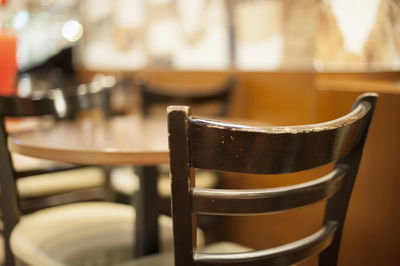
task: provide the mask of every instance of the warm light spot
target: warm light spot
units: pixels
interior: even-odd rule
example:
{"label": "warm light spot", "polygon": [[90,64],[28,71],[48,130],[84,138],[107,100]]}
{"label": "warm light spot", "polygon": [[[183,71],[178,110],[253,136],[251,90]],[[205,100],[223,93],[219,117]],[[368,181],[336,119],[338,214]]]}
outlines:
{"label": "warm light spot", "polygon": [[75,20],[70,20],[63,25],[62,32],[63,37],[67,39],[68,41],[73,42],[74,42],[80,39],[83,33],[83,28],[81,24]]}

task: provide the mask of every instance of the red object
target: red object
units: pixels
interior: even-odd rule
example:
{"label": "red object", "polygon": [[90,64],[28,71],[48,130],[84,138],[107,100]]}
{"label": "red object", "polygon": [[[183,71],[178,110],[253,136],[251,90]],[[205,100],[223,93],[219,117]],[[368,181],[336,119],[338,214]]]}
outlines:
{"label": "red object", "polygon": [[3,5],[5,5],[6,1],[7,0],[0,0],[0,4]]}
{"label": "red object", "polygon": [[[9,95],[13,94],[14,90],[14,83],[17,70],[16,53],[16,36],[12,32],[5,30],[0,29],[0,94],[5,95]],[[0,0],[1,1],[5,0]]]}

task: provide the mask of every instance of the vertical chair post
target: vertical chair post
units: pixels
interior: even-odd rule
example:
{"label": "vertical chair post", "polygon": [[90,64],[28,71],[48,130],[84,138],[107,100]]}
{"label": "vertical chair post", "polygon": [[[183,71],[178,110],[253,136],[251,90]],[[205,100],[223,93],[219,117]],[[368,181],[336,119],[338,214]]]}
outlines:
{"label": "vertical chair post", "polygon": [[15,182],[13,181],[15,177],[12,166],[10,155],[7,151],[7,135],[4,122],[4,117],[0,117],[0,170],[1,168],[0,177],[0,184],[1,190],[0,199],[1,209],[3,212],[3,218],[4,228],[3,232],[5,252],[5,266],[12,266],[15,264],[14,257],[11,251],[10,244],[10,236],[13,228],[18,222],[20,217],[19,208],[19,204],[17,196],[17,191]]}
{"label": "vertical chair post", "polygon": [[[332,244],[319,255],[319,265],[336,266],[338,262],[338,257],[341,239],[346,215],[350,198],[357,174],[363,151],[364,146],[374,111],[377,99],[375,94],[370,95],[366,94],[363,98],[363,100],[369,102],[371,107],[369,111],[368,116],[361,128],[357,144],[350,153],[338,161],[337,161],[336,165],[342,164],[347,166],[347,172],[345,186],[337,193],[327,201],[324,218],[324,224],[326,224],[330,221],[333,220],[337,221],[337,229]],[[353,105],[353,109],[359,104],[360,98]]]}
{"label": "vertical chair post", "polygon": [[195,247],[196,237],[195,229],[196,227],[195,217],[192,213],[192,187],[194,187],[194,178],[190,168],[188,125],[189,107],[180,107],[172,106],[168,108],[168,125],[170,152],[170,161],[172,181],[172,216],[174,220],[173,228],[174,234],[175,256],[175,266],[185,266],[193,264],[193,248]]}

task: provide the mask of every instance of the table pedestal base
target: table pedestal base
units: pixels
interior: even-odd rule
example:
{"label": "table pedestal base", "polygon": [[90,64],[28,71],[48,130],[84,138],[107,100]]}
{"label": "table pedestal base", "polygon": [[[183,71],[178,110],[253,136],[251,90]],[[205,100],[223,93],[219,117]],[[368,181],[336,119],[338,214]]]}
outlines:
{"label": "table pedestal base", "polygon": [[140,190],[136,193],[134,203],[136,210],[135,249],[135,257],[138,257],[159,252],[158,221],[158,205],[157,182],[158,173],[157,166],[139,166],[135,168],[135,172],[138,174],[140,182]]}

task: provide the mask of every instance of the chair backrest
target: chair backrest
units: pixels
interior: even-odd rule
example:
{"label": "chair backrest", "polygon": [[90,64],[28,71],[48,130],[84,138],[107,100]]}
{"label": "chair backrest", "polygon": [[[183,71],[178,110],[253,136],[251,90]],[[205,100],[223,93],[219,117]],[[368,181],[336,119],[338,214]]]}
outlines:
{"label": "chair backrest", "polygon": [[52,115],[58,118],[65,118],[71,114],[75,113],[79,110],[85,110],[90,108],[94,108],[96,104],[102,104],[110,93],[103,89],[94,90],[84,92],[81,88],[81,91],[74,95],[65,95],[59,90],[54,90],[49,94],[53,97],[34,100],[30,98],[21,98],[0,96],[0,183],[1,197],[0,204],[2,212],[4,227],[3,234],[6,241],[5,245],[6,251],[6,260],[12,257],[7,240],[8,240],[12,230],[19,220],[20,216],[20,203],[16,186],[16,180],[17,174],[14,169],[7,143],[7,133],[5,125],[5,117],[27,117],[48,115]]}
{"label": "chair backrest", "polygon": [[174,88],[174,85],[168,84],[153,84],[147,81],[143,80],[137,83],[139,87],[141,96],[142,103],[141,107],[143,116],[149,115],[151,107],[155,105],[165,104],[170,105],[187,105],[196,106],[212,102],[216,102],[219,104],[217,113],[213,114],[216,115],[224,116],[228,114],[229,101],[234,87],[236,83],[235,77],[230,77],[221,85],[217,85],[211,88],[206,88],[202,91],[194,91],[190,86],[186,86],[178,88]]}
{"label": "chair backrest", "polygon": [[[348,203],[357,172],[369,126],[375,106],[377,95],[371,93],[360,96],[349,114],[329,122],[311,125],[284,127],[255,127],[215,121],[191,116],[189,107],[181,106],[171,106],[168,110],[170,161],[172,180],[172,212],[174,225],[175,265],[205,265],[209,264],[250,265],[288,265],[296,263],[315,254],[319,254],[319,265],[336,265],[341,235]],[[242,253],[218,254],[202,254],[195,251],[195,236],[193,229],[196,225],[195,214],[227,215],[250,215],[277,212],[311,204],[323,199],[328,199],[322,228],[317,232],[303,239],[276,248]],[[195,188],[194,168],[257,174],[269,174],[290,173],[315,167],[335,161],[334,170],[327,175],[305,183],[277,188],[236,190]]]}
{"label": "chair backrest", "polygon": [[84,83],[60,89],[54,89],[50,91],[49,96],[50,98],[54,99],[55,109],[55,115],[57,119],[70,119],[74,118],[82,112],[95,109],[99,109],[104,116],[111,116],[112,109],[111,104],[111,99],[112,89],[115,84],[115,79],[111,76],[102,76],[93,78],[93,80],[87,83]]}

